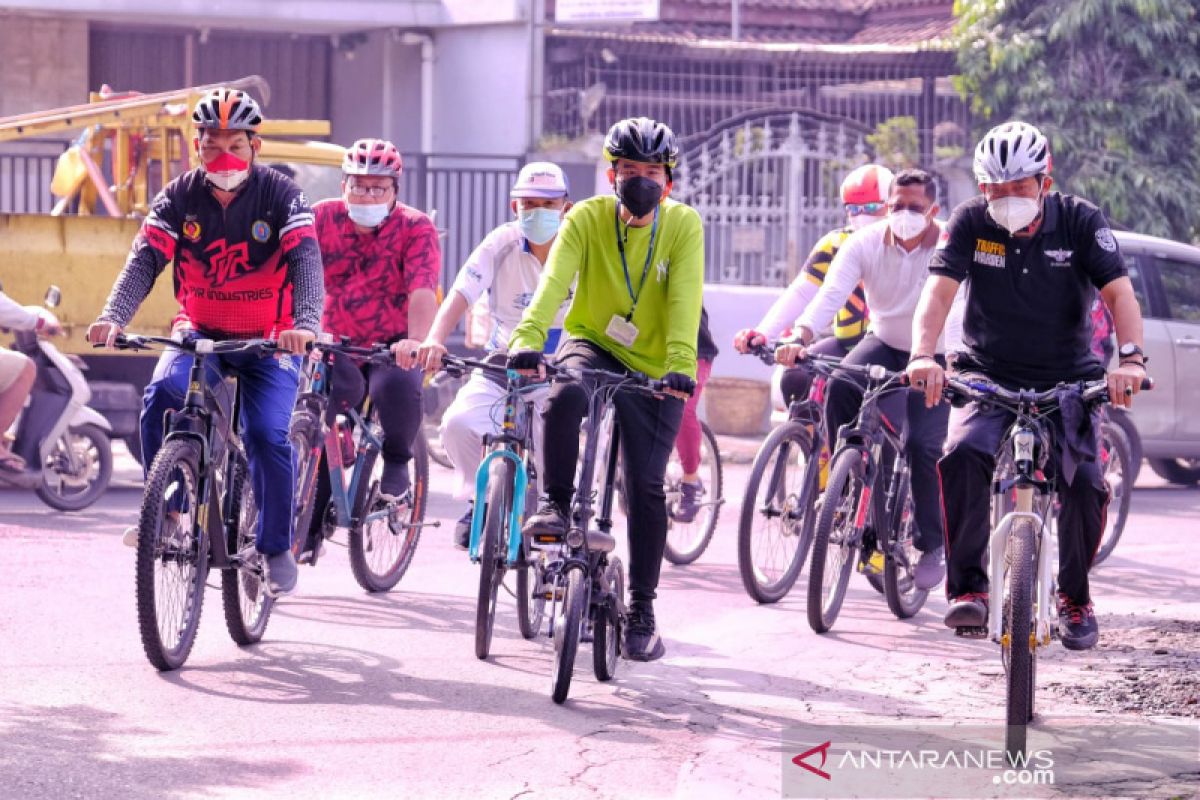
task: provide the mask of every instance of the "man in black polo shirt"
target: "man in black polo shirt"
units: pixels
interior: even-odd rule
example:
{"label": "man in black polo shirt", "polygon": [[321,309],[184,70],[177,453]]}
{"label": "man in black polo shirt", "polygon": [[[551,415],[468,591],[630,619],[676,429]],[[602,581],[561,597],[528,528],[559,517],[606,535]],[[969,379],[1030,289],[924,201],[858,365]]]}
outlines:
{"label": "man in black polo shirt", "polygon": [[[969,279],[963,329],[965,352],[956,364],[958,371],[979,374],[1009,389],[1047,390],[1061,381],[1093,380],[1104,376],[1104,367],[1090,349],[1090,305],[1096,288],[1112,313],[1120,346],[1120,366],[1107,376],[1112,403],[1127,407],[1145,375],[1141,314],[1117,244],[1101,210],[1084,199],[1050,191],[1050,153],[1046,137],[1032,125],[1014,121],[993,128],[977,146],[973,168],[983,194],[958,206],[948,224],[946,244],[934,255],[914,323],[914,345],[908,371],[913,386],[924,388],[929,407],[940,403],[945,374],[932,355],[959,283]],[[945,455],[940,462],[947,540],[949,609],[944,620],[952,628],[985,625],[988,587],[984,566],[989,528],[989,496],[996,451],[1012,417],[1008,412],[970,405],[953,413]],[[1091,607],[1087,573],[1101,536],[1108,490],[1095,462],[1080,463],[1069,485],[1058,468],[1060,564],[1059,577],[1059,632],[1065,648],[1077,650],[1095,646],[1099,630]]]}

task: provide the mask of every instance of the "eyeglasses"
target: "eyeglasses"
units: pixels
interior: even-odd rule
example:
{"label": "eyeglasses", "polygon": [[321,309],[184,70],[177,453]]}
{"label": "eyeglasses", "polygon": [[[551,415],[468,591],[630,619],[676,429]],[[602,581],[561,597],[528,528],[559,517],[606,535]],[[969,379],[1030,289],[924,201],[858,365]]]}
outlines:
{"label": "eyeglasses", "polygon": [[361,197],[382,198],[388,196],[395,188],[391,186],[369,186],[354,184],[348,187],[349,192],[352,196]]}
{"label": "eyeglasses", "polygon": [[844,207],[847,213],[852,216],[856,216],[862,214],[876,215],[885,209],[885,202],[870,202],[860,204],[850,203],[845,204]]}

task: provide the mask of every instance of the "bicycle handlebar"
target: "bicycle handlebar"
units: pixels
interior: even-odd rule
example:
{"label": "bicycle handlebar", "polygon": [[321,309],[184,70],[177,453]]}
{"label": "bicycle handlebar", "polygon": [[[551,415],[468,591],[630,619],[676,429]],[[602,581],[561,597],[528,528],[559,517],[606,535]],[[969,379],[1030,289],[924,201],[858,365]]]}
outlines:
{"label": "bicycle handlebar", "polygon": [[[154,349],[151,344],[200,355],[242,353],[256,350],[262,353],[276,352],[280,349],[276,340],[268,339],[238,339],[216,340],[205,338],[190,338],[179,340],[167,337],[132,333],[122,333],[115,337],[113,343],[114,348],[124,350],[147,350]],[[105,343],[93,343],[94,348],[104,347]]]}
{"label": "bicycle handlebar", "polygon": [[[943,396],[952,402],[998,402],[1006,406],[1039,405],[1056,402],[1059,390],[1074,386],[1080,388],[1083,401],[1090,406],[1102,405],[1110,400],[1106,378],[1091,381],[1063,382],[1050,389],[1038,392],[1030,390],[1011,390],[985,380],[965,380],[948,375],[943,391]],[[1142,378],[1141,390],[1152,390],[1155,384],[1152,378]]]}
{"label": "bicycle handlebar", "polygon": [[377,364],[390,364],[395,362],[389,345],[378,342],[368,347],[354,346],[345,339],[339,342],[329,341],[323,341],[307,342],[306,349],[310,352],[317,350],[325,350],[342,354],[353,358],[367,361]]}

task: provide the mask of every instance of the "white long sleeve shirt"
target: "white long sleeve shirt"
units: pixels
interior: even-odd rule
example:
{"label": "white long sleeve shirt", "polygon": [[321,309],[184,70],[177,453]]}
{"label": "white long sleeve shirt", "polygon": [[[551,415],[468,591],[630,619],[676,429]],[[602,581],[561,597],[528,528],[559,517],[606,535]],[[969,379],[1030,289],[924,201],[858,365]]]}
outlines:
{"label": "white long sleeve shirt", "polygon": [[[943,223],[935,219],[917,247],[909,253],[896,243],[885,218],[853,234],[838,251],[816,296],[797,320],[797,324],[816,332],[826,329],[859,282],[863,283],[870,315],[870,330],[888,346],[907,352],[911,351],[913,319],[922,288],[928,275],[928,265],[944,229]],[[939,339],[937,353],[944,352],[944,341]]]}
{"label": "white long sleeve shirt", "polygon": [[36,306],[23,306],[0,291],[0,327],[9,329],[26,331],[35,329],[42,315]]}

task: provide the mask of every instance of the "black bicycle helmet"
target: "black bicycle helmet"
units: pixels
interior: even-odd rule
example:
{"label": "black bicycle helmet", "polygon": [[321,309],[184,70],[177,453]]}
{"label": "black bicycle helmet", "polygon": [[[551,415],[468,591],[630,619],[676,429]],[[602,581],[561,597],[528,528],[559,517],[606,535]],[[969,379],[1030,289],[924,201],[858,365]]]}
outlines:
{"label": "black bicycle helmet", "polygon": [[669,169],[674,168],[678,158],[679,150],[675,135],[667,125],[646,117],[637,117],[620,121],[611,127],[606,137],[604,145],[604,156],[611,163],[620,158],[638,162],[663,164]]}
{"label": "black bicycle helmet", "polygon": [[237,130],[256,132],[262,121],[262,114],[256,101],[247,93],[236,89],[218,88],[208,92],[198,101],[193,111],[192,120],[195,126],[202,129]]}

